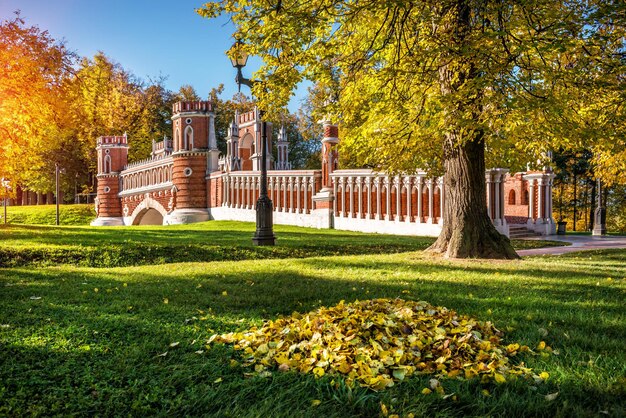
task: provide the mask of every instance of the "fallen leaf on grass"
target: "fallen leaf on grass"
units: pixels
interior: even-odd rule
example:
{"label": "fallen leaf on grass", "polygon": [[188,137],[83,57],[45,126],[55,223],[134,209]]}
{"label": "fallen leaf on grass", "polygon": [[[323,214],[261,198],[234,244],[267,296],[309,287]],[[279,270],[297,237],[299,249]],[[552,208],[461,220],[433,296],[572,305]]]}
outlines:
{"label": "fallen leaf on grass", "polygon": [[321,400],[315,399],[311,401],[311,406],[316,407],[321,404]]}
{"label": "fallen leaf on grass", "polygon": [[169,346],[173,348],[173,347],[177,347],[180,343],[181,342],[171,342]]}
{"label": "fallen leaf on grass", "polygon": [[42,297],[36,296],[32,296],[31,295],[30,300],[38,300],[42,299]]}
{"label": "fallen leaf on grass", "polygon": [[156,357],[163,357],[167,356],[168,352],[167,351],[161,354],[156,355]]}
{"label": "fallen leaf on grass", "polygon": [[560,392],[556,392],[554,393],[550,393],[552,394],[545,395],[545,400],[548,401],[553,401],[558,397],[559,393]]}

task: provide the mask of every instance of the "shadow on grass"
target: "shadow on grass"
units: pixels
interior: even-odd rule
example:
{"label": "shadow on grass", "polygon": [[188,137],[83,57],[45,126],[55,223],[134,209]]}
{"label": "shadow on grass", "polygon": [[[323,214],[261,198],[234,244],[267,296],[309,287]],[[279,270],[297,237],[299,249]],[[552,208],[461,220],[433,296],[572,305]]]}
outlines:
{"label": "shadow on grass", "polygon": [[[412,257],[387,256],[374,259],[341,257],[210,264],[183,264],[110,270],[49,268],[3,270],[0,312],[10,328],[1,330],[0,341],[7,350],[0,350],[0,390],[11,394],[5,413],[37,413],[36,408],[46,408],[53,413],[151,414],[261,416],[377,416],[382,402],[406,414],[466,416],[503,413],[515,416],[554,416],[583,411],[591,415],[605,409],[618,416],[623,393],[616,384],[624,370],[623,342],[626,337],[622,291],[604,283],[595,285],[605,274],[598,275],[586,260],[569,259],[566,266],[543,264],[544,260],[501,263],[488,267],[479,263],[423,260]],[[212,333],[236,331],[292,311],[307,312],[321,305],[380,297],[424,300],[493,322],[500,328],[515,327],[506,334],[506,341],[517,341],[534,347],[541,339],[562,352],[558,357],[525,356],[524,361],[539,369],[581,370],[578,363],[600,358],[589,376],[578,376],[579,370],[532,391],[526,383],[484,386],[476,382],[445,382],[447,393],[458,392],[458,402],[416,395],[427,385],[428,377],[418,377],[379,394],[360,388],[350,390],[330,381],[286,373],[267,378],[242,379],[243,369],[230,366],[231,348],[218,346],[207,351],[203,343]],[[568,403],[544,401],[543,395],[559,391]],[[610,271],[615,278],[624,276],[624,267]],[[493,392],[489,398],[481,395],[483,387]],[[310,405],[313,399],[323,400],[317,408]],[[55,403],[57,399],[69,399],[69,404]],[[617,262],[625,256],[612,254]]]}

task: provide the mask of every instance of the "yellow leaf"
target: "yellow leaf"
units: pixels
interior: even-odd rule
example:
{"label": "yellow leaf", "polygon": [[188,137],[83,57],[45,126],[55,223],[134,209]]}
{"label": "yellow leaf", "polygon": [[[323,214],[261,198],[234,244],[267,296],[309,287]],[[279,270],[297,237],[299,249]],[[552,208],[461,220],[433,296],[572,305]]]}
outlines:
{"label": "yellow leaf", "polygon": [[222,294],[222,296],[227,296],[228,294],[228,292],[227,291],[223,291]]}
{"label": "yellow leaf", "polygon": [[548,373],[544,371],[545,372],[541,372],[539,375],[540,378],[545,381],[546,380],[549,378],[549,373]]}
{"label": "yellow leaf", "polygon": [[545,349],[546,347],[546,343],[543,341],[541,341],[537,346],[537,350],[539,350],[540,351]]}
{"label": "yellow leaf", "polygon": [[218,378],[216,380],[215,379],[213,383],[218,383],[222,382],[222,378],[220,378],[222,377]]}
{"label": "yellow leaf", "polygon": [[311,406],[316,407],[321,404],[321,400],[315,399],[311,401]]}
{"label": "yellow leaf", "polygon": [[482,393],[483,396],[490,396],[490,394],[489,390],[485,389],[483,389],[481,393]]}
{"label": "yellow leaf", "polygon": [[169,299],[168,298],[164,298],[163,301],[164,304],[168,304],[169,303]]}
{"label": "yellow leaf", "polygon": [[323,368],[319,367],[315,367],[314,369],[313,367],[313,373],[317,378],[324,376],[325,372]]}
{"label": "yellow leaf", "polygon": [[506,378],[501,374],[497,373],[494,374],[494,378],[496,382],[496,383],[501,384],[506,382]]}
{"label": "yellow leaf", "polygon": [[421,392],[422,394],[427,395],[432,393],[432,390],[429,388],[423,388]]}

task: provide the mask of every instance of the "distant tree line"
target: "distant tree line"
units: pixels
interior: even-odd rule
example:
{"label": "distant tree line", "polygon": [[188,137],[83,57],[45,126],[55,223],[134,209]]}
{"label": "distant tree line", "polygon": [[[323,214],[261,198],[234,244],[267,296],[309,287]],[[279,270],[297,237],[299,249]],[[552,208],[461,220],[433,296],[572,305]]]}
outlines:
{"label": "distant tree line", "polygon": [[[159,141],[171,135],[171,118],[172,104],[180,100],[201,100],[193,87],[186,85],[173,92],[164,87],[164,78],[142,80],[100,51],[92,58],[81,57],[67,48],[63,42],[56,40],[46,31],[34,26],[29,26],[17,12],[14,19],[0,22],[0,125],[0,176],[12,180],[14,198],[19,188],[42,193],[54,191],[56,165],[62,168],[61,185],[66,201],[72,201],[76,193],[94,192],[96,167],[95,149],[97,136],[128,134],[130,140],[129,161],[135,161],[149,157],[153,140]],[[291,149],[290,159],[294,167],[305,168],[315,166],[315,153],[319,147],[304,137],[298,130],[299,120],[295,115],[285,114],[280,121],[273,121],[276,131],[283,123],[289,134]],[[242,111],[250,109],[254,104],[241,93],[230,99],[220,98],[224,87],[220,85],[211,91],[208,98],[215,102],[218,141],[223,140],[236,109]]]}

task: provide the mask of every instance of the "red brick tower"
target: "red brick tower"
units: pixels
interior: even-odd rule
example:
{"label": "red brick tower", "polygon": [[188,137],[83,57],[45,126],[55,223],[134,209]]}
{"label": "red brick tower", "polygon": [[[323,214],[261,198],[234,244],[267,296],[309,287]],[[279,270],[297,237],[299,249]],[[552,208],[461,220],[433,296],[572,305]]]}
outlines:
{"label": "red brick tower", "polygon": [[213,107],[211,101],[185,101],[174,103],[173,108],[173,163],[172,180],[176,193],[174,210],[167,217],[164,223],[171,224],[189,223],[209,220],[207,193],[207,176],[210,172],[218,170],[218,150],[215,136]]}
{"label": "red brick tower", "polygon": [[120,191],[120,173],[127,164],[128,150],[129,149],[126,133],[122,136],[107,136],[98,138],[97,143],[97,159],[98,163],[97,186],[97,197],[95,202],[95,206],[98,218],[91,223],[95,226],[108,226],[123,225],[123,217],[121,203],[118,194]]}

